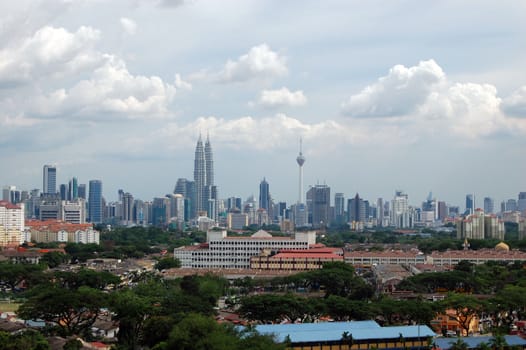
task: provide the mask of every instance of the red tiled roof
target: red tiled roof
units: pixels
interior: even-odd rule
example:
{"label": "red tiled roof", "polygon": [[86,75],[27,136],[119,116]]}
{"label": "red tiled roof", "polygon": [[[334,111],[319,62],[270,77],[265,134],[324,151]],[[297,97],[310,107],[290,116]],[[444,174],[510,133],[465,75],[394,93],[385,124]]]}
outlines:
{"label": "red tiled roof", "polygon": [[90,223],[82,224],[75,224],[62,221],[58,220],[47,220],[43,221],[37,220],[28,220],[25,222],[25,226],[31,229],[38,231],[45,231],[56,232],[61,231],[74,232],[78,230],[85,230],[94,226]]}
{"label": "red tiled roof", "polygon": [[292,252],[287,252],[285,253],[279,253],[269,258],[272,259],[278,259],[276,260],[283,259],[320,259],[343,260],[343,256],[330,253],[316,253],[302,252],[298,253]]}
{"label": "red tiled roof", "polygon": [[0,200],[0,206],[5,207],[8,209],[21,209],[21,207],[17,205],[11,203],[3,200]]}

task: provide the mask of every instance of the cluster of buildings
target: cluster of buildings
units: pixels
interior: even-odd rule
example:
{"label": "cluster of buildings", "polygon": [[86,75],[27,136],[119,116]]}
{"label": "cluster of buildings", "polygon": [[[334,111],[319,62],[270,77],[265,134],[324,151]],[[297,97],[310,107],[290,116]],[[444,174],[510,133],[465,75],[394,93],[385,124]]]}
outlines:
{"label": "cluster of buildings", "polygon": [[[465,211],[434,198],[431,193],[420,206],[410,205],[408,194],[400,190],[395,191],[393,198],[389,200],[382,198],[372,201],[363,198],[357,193],[348,199],[341,191],[332,195],[328,184],[315,184],[304,191],[303,180],[303,167],[306,161],[300,140],[300,150],[296,160],[299,172],[298,200],[293,204],[275,201],[270,192],[270,184],[264,177],[259,186],[259,197],[251,196],[245,200],[239,197],[220,198],[217,186],[214,181],[214,168],[213,151],[209,136],[203,141],[199,135],[195,150],[193,178],[178,178],[173,193],[147,200],[135,199],[132,193],[119,189],[117,201],[105,202],[102,180],[91,180],[86,184],[80,183],[75,176],[59,186],[57,180],[57,167],[49,164],[43,167],[43,190],[20,191],[14,186],[3,187],[2,200],[19,208],[9,207],[11,211],[21,209],[25,220],[58,220],[74,224],[92,223],[131,226],[137,225],[174,226],[182,229],[188,226],[193,226],[205,231],[213,227],[222,227],[232,230],[241,230],[248,226],[265,227],[269,225],[279,225],[282,232],[294,232],[297,228],[323,229],[329,226],[347,224],[355,231],[376,227],[392,227],[400,229],[439,226],[446,222],[457,222],[459,238],[503,238],[505,221],[518,222],[521,239],[526,237],[525,219],[526,215],[526,192],[520,192],[517,199],[510,199],[502,203],[500,212],[495,212],[494,200],[488,197],[484,198],[483,211],[475,206],[475,195],[467,194]],[[2,246],[16,239],[0,221],[3,228]]]}

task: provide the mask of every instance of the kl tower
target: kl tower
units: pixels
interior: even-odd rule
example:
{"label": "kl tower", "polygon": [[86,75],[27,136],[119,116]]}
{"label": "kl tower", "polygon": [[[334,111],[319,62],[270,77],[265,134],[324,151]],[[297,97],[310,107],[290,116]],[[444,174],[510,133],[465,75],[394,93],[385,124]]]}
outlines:
{"label": "kl tower", "polygon": [[307,221],[307,209],[304,201],[303,186],[303,166],[306,160],[302,153],[302,140],[300,137],[300,149],[299,154],[296,159],[297,163],[299,166],[299,194],[298,203],[294,207],[294,223],[295,227],[304,227],[308,224]]}
{"label": "kl tower", "polygon": [[303,192],[303,166],[306,160],[302,153],[302,140],[300,137],[300,147],[299,154],[296,159],[297,163],[299,166],[299,196],[298,203],[304,203]]}

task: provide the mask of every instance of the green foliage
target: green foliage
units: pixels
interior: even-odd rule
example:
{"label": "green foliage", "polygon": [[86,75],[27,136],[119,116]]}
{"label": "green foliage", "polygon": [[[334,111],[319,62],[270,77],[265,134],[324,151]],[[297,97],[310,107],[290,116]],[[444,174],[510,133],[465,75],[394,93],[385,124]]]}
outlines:
{"label": "green foliage", "polygon": [[58,271],[54,273],[54,283],[58,283],[61,287],[74,290],[84,286],[101,290],[110,285],[116,285],[120,283],[120,278],[112,273],[105,271],[96,271],[83,268],[76,272],[68,272]]}
{"label": "green foliage", "polygon": [[51,251],[53,252],[48,252],[43,255],[40,261],[40,263],[47,265],[50,268],[54,268],[59,266],[60,265],[68,262],[70,258],[69,256],[63,253],[56,251]]}
{"label": "green foliage", "polygon": [[269,336],[263,335],[250,331],[241,332],[228,325],[218,324],[214,319],[197,314],[188,314],[182,321],[175,325],[166,342],[155,348],[158,349],[199,350],[285,350],[284,344],[278,344]]}
{"label": "green foliage", "polygon": [[43,274],[43,266],[39,265],[29,264],[16,264],[8,262],[0,262],[0,281],[6,284],[14,291],[15,291],[18,285],[24,280],[28,286],[33,285],[32,281],[36,282],[40,281]]}
{"label": "green foliage", "polygon": [[40,332],[32,330],[26,330],[26,331],[12,335],[6,332],[0,330],[0,348],[4,350],[50,350],[51,348],[48,342]]}
{"label": "green foliage", "polygon": [[107,306],[107,299],[106,294],[98,290],[83,286],[75,290],[68,289],[50,285],[43,285],[30,291],[29,298],[19,307],[18,314],[21,318],[30,320],[41,319],[55,325],[62,335],[71,335],[75,334],[82,335],[89,334],[90,329],[100,312],[101,308]]}
{"label": "green foliage", "polygon": [[478,299],[472,295],[451,293],[443,300],[438,303],[443,310],[451,309],[455,310],[454,315],[449,315],[456,320],[466,335],[469,333],[469,327],[473,319],[485,309],[486,302]]}
{"label": "green foliage", "polygon": [[172,257],[174,256],[168,256],[170,257],[166,257],[159,259],[155,265],[155,269],[159,270],[160,271],[164,270],[164,269],[177,268],[181,267],[181,263],[179,259]]}

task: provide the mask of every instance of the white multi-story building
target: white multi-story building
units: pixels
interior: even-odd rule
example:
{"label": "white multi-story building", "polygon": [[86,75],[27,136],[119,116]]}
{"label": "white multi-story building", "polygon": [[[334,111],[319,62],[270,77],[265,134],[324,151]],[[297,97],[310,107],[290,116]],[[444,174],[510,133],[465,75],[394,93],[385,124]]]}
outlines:
{"label": "white multi-story building", "polygon": [[505,232],[504,222],[495,215],[493,214],[486,215],[483,210],[479,208],[474,211],[474,213],[464,218],[459,218],[457,221],[457,239],[477,239],[494,238],[503,240]]}
{"label": "white multi-story building", "polygon": [[408,199],[408,195],[400,191],[396,191],[395,196],[391,202],[391,206],[390,217],[391,225],[397,228],[409,228],[413,226],[412,215],[409,206]]}
{"label": "white multi-story building", "polygon": [[250,268],[250,257],[259,255],[262,250],[297,250],[308,249],[310,245],[315,244],[316,233],[314,231],[304,232],[296,232],[294,237],[274,237],[265,231],[261,230],[248,237],[228,237],[226,229],[217,231],[211,230],[207,232],[207,242],[198,246],[187,246],[174,249],[174,256],[181,261],[182,267],[191,268],[241,268],[246,269]]}
{"label": "white multi-story building", "polygon": [[24,204],[15,205],[5,201],[0,201],[0,246],[17,246],[23,242],[24,220]]}

